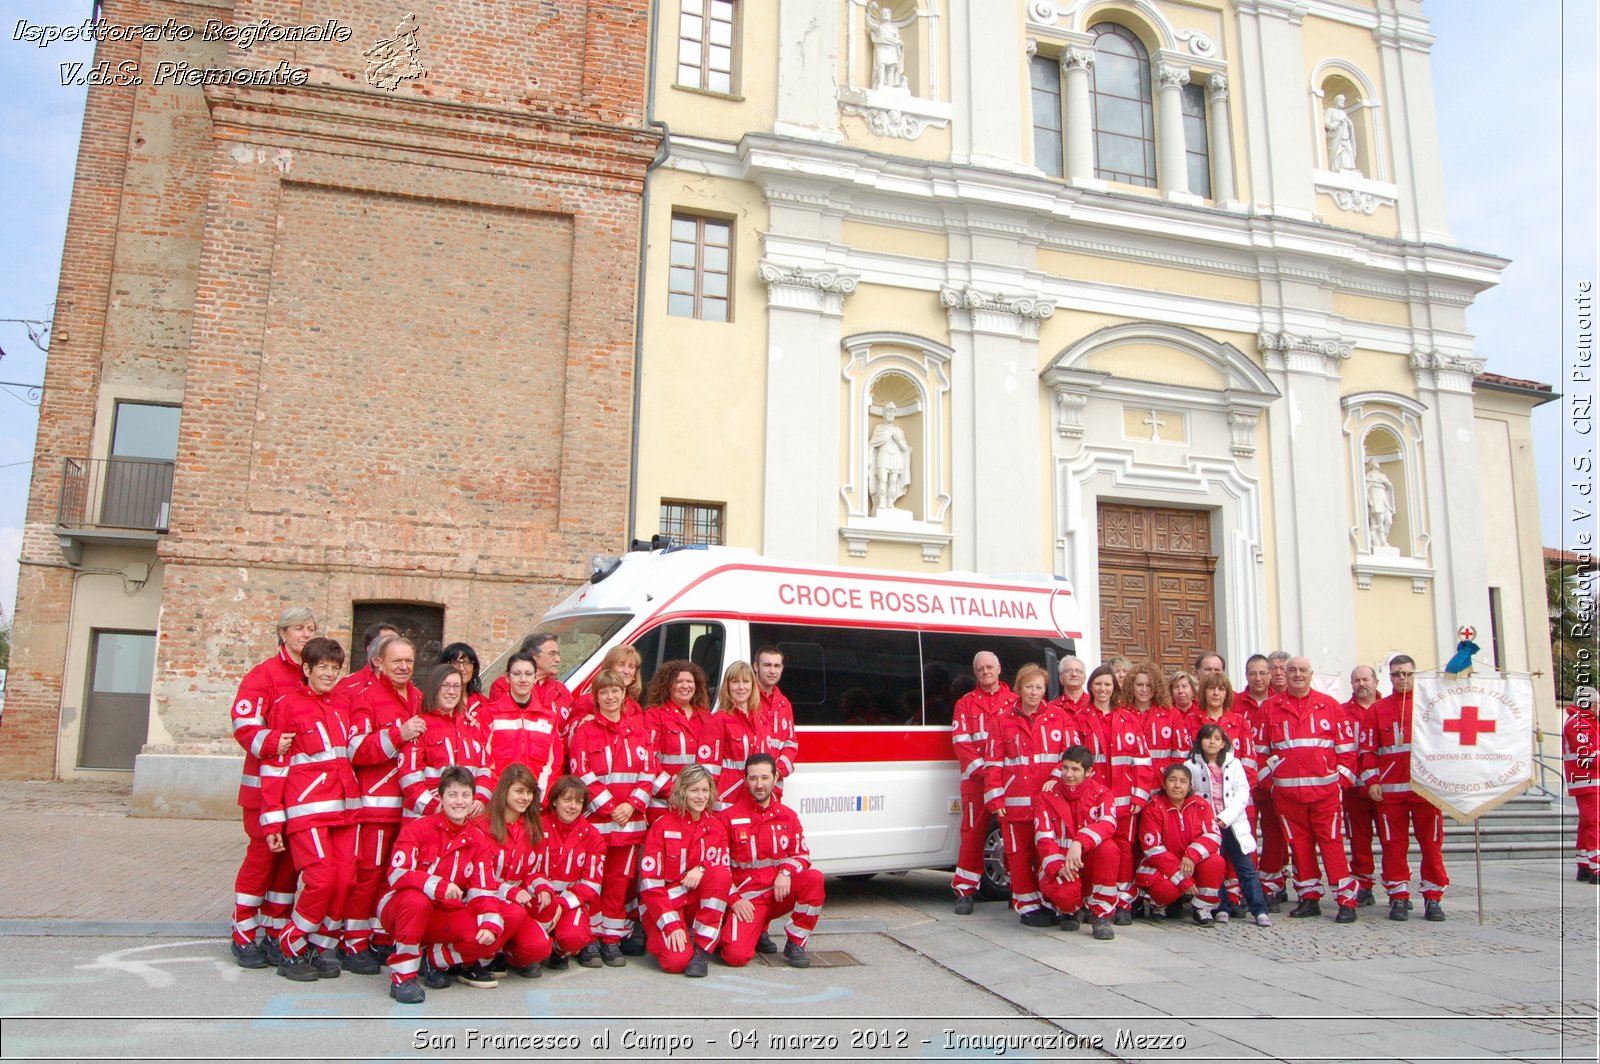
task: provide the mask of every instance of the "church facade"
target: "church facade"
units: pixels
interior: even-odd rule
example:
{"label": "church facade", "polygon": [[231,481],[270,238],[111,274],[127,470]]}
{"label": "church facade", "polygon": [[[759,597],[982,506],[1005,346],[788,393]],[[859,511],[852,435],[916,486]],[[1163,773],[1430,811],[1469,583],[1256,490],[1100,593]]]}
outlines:
{"label": "church facade", "polygon": [[[1407,651],[1426,669],[1445,662],[1466,626],[1500,668],[1549,674],[1529,417],[1549,388],[1485,372],[1464,314],[1508,263],[1458,246],[1449,233],[1433,108],[1428,25],[1415,0],[1007,0],[845,0],[823,3],[664,0],[655,30],[654,113],[669,129],[666,161],[650,176],[635,527],[755,547],[777,557],[910,570],[1050,573],[1069,577],[1099,629],[1084,650],[1178,664],[1216,646],[1237,676],[1248,653],[1281,647],[1310,657],[1325,686],[1346,690],[1349,668]],[[1551,692],[1541,684],[1541,719],[1555,721]]]}

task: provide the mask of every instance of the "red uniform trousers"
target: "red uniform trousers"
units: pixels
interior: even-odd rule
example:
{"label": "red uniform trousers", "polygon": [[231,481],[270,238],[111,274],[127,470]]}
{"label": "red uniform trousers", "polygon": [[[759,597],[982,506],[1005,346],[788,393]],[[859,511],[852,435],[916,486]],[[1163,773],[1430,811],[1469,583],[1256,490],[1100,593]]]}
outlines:
{"label": "red uniform trousers", "polygon": [[419,974],[421,948],[431,948],[430,959],[437,968],[444,969],[456,964],[471,964],[494,956],[505,936],[497,931],[497,939],[488,946],[477,942],[479,926],[476,916],[458,902],[448,907],[436,903],[418,889],[403,889],[387,894],[379,914],[382,925],[394,937],[394,950],[388,961],[392,981],[397,984]]}
{"label": "red uniform trousers", "polygon": [[952,888],[958,895],[969,896],[978,890],[984,863],[984,851],[990,817],[985,807],[982,779],[970,779],[960,782],[961,818],[959,832],[959,845],[957,866],[952,881]]}
{"label": "red uniform trousers", "polygon": [[1116,845],[1118,855],[1115,878],[1115,887],[1117,895],[1116,910],[1131,910],[1134,899],[1134,887],[1139,812],[1130,810],[1118,811],[1115,837],[1105,845]]}
{"label": "red uniform trousers", "polygon": [[1383,885],[1391,901],[1409,899],[1410,866],[1408,852],[1413,827],[1421,852],[1421,893],[1426,900],[1440,901],[1449,881],[1442,855],[1443,831],[1443,815],[1433,804],[1418,794],[1387,793],[1376,807],[1380,817]]}
{"label": "red uniform trousers", "polygon": [[758,937],[765,932],[771,921],[786,914],[792,914],[784,930],[789,941],[804,947],[819,918],[824,897],[823,875],[813,867],[791,876],[791,892],[782,902],[774,901],[770,891],[751,901],[754,911],[751,921],[741,921],[733,914],[731,905],[722,939],[721,958],[732,967],[746,966],[755,954]]}
{"label": "red uniform trousers", "polygon": [[1061,880],[1050,874],[1039,877],[1038,887],[1045,900],[1059,912],[1066,915],[1073,915],[1087,904],[1094,918],[1109,918],[1115,913],[1117,899],[1116,882],[1122,853],[1114,840],[1109,840],[1084,854],[1084,864],[1077,878],[1072,880]]}
{"label": "red uniform trousers", "polygon": [[350,953],[360,952],[374,942],[386,945],[393,941],[391,933],[374,919],[377,903],[383,891],[387,889],[387,873],[394,842],[401,829],[400,822],[364,822],[356,825],[354,878],[347,897],[343,948]]}
{"label": "red uniform trousers", "polygon": [[[1583,790],[1569,791],[1576,801],[1578,816],[1576,839],[1577,867],[1590,869],[1593,873],[1600,873],[1600,789],[1592,788]],[[1426,867],[1423,875],[1426,879]]]}
{"label": "red uniform trousers", "polygon": [[1364,787],[1354,787],[1344,792],[1343,803],[1346,835],[1349,841],[1351,873],[1355,878],[1358,890],[1369,890],[1373,887],[1375,866],[1372,840],[1378,828],[1379,807],[1372,802]]}
{"label": "red uniform trousers", "polygon": [[1339,905],[1355,905],[1355,879],[1350,875],[1341,832],[1342,804],[1339,794],[1331,794],[1321,799],[1307,803],[1291,799],[1275,802],[1276,810],[1294,862],[1293,885],[1299,900],[1320,900],[1324,892],[1318,865],[1318,853]]}
{"label": "red uniform trousers", "polygon": [[499,947],[504,953],[509,964],[516,967],[522,967],[546,961],[552,953],[552,941],[550,935],[528,907],[513,902],[501,905],[501,913],[505,926],[505,932]]}
{"label": "red uniform trousers", "polygon": [[617,944],[630,935],[632,922],[630,914],[637,908],[638,880],[637,875],[640,844],[607,847],[598,905],[591,922],[596,937],[603,943]]}
{"label": "red uniform trousers", "polygon": [[289,910],[294,901],[296,874],[295,864],[289,852],[273,853],[266,844],[266,832],[261,828],[259,808],[242,808],[243,825],[247,835],[247,851],[235,877],[235,910],[232,934],[234,943],[245,947],[256,940],[258,928],[275,937],[287,926]]}
{"label": "red uniform trousers", "polygon": [[1286,868],[1289,858],[1289,847],[1271,788],[1255,789],[1252,794],[1253,801],[1250,811],[1252,829],[1259,826],[1261,845],[1256,855],[1258,869],[1263,889],[1270,901],[1273,893],[1282,894],[1286,891]]}
{"label": "red uniform trousers", "polygon": [[696,946],[710,954],[716,949],[726,914],[732,885],[731,872],[726,866],[706,867],[697,888],[688,892],[675,906],[686,934],[686,941],[682,949],[674,950],[669,947],[658,923],[662,913],[649,904],[644,905],[647,951],[656,957],[663,971],[669,974],[680,974],[692,959]]}
{"label": "red uniform trousers", "polygon": [[1043,904],[1037,877],[1037,859],[1035,843],[1035,822],[1031,820],[1003,820],[1004,847],[1010,879],[1013,908],[1019,913],[1027,913],[1041,908]]}
{"label": "red uniform trousers", "polygon": [[1152,901],[1161,906],[1171,905],[1186,894],[1193,894],[1197,908],[1210,911],[1218,906],[1226,861],[1218,854],[1196,863],[1192,877],[1173,880],[1179,873],[1168,876],[1152,873],[1141,874],[1139,884]]}
{"label": "red uniform trousers", "polygon": [[290,920],[278,937],[284,955],[298,957],[305,951],[307,942],[319,949],[327,950],[337,946],[342,932],[348,895],[354,879],[356,829],[351,825],[313,827],[287,833],[287,847],[301,880],[300,890],[294,902]]}
{"label": "red uniform trousers", "polygon": [[594,940],[593,922],[596,918],[587,907],[570,908],[553,899],[549,904],[537,911],[536,916],[541,923],[555,922],[549,933],[554,945],[554,950],[568,956],[575,955]]}

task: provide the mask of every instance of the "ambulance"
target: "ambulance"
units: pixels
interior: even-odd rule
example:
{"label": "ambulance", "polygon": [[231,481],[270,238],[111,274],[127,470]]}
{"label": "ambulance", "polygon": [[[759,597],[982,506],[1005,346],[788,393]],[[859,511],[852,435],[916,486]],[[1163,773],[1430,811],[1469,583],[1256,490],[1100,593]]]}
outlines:
{"label": "ambulance", "polygon": [[[559,638],[566,684],[576,694],[588,689],[607,650],[630,643],[642,656],[641,681],[647,683],[660,663],[688,659],[702,666],[715,694],[726,666],[770,645],[782,650],[785,668],[779,687],[793,704],[800,757],[782,797],[801,817],[815,864],[826,874],[859,875],[955,865],[959,837],[959,785],[951,738],[952,711],[959,696],[972,688],[971,659],[982,649],[997,654],[1007,681],[1029,661],[1045,666],[1054,692],[1058,661],[1085,644],[1079,605],[1069,581],[1056,577],[989,577],[960,572],[935,575],[779,562],[741,548],[670,547],[595,559],[592,579],[555,607],[534,629]],[[1007,877],[997,829],[986,851],[984,894],[1004,897]],[[489,680],[503,671],[510,649],[483,671]]]}

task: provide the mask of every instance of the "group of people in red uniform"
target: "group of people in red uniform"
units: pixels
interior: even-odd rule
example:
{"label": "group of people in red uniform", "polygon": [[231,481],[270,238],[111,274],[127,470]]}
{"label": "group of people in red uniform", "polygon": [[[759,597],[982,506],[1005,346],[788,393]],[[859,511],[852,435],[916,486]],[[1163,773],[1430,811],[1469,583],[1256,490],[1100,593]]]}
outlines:
{"label": "group of people in red uniform", "polygon": [[[1312,663],[1281,651],[1248,659],[1245,690],[1234,692],[1220,654],[1202,653],[1190,672],[1114,658],[1090,672],[1077,657],[1059,662],[1060,696],[1046,702],[1048,674],[1039,665],[1023,665],[1007,687],[996,655],[981,651],[972,662],[976,687],[956,704],[952,736],[961,776],[962,823],[959,862],[952,882],[958,915],[973,913],[991,818],[1001,827],[1014,907],[1024,925],[1077,930],[1087,919],[1096,939],[1110,939],[1139,912],[1163,920],[1188,898],[1195,923],[1211,927],[1247,913],[1264,928],[1294,890],[1294,918],[1320,916],[1322,899],[1331,891],[1339,924],[1356,921],[1358,907],[1375,904],[1373,838],[1381,842],[1381,879],[1393,921],[1409,920],[1411,871],[1408,852],[1413,833],[1421,851],[1420,889],[1427,921],[1444,921],[1443,816],[1409,786],[1414,660],[1399,654],[1388,660],[1391,693],[1379,698],[1376,670],[1361,665],[1351,673],[1352,698],[1343,703],[1312,688]],[[1594,877],[1596,842],[1589,840],[1586,866]]]}
{"label": "group of people in red uniform", "polygon": [[734,967],[779,947],[765,934],[771,922],[786,915],[784,957],[791,967],[809,967],[806,945],[825,899],[821,874],[811,864],[799,818],[780,798],[798,757],[791,707],[778,688],[784,658],[774,647],[727,668],[713,709],[705,673],[690,661],[668,661],[642,691],[637,651],[625,646],[609,651],[589,692],[576,699],[559,680],[560,644],[550,633],[529,636],[487,694],[481,690],[477,654],[466,644],[450,644],[419,686],[413,683],[416,649],[390,625],[366,632],[369,666],[344,677],[345,649],[317,633],[312,611],[294,607],[278,618],[278,653],[248,673],[233,704],[233,733],[247,755],[239,798],[249,843],[237,879],[231,950],[238,964],[301,981],[390,970],[390,996],[407,1005],[452,982],[492,988],[508,973],[534,978],[547,968],[619,966],[648,951],[666,972],[704,977],[713,954]]}

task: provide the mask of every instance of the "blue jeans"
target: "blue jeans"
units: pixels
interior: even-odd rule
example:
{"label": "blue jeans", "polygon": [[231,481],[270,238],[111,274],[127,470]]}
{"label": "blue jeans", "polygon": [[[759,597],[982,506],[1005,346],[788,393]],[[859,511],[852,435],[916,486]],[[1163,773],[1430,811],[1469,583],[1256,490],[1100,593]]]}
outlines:
{"label": "blue jeans", "polygon": [[1240,843],[1230,828],[1221,828],[1222,854],[1233,869],[1235,876],[1240,882],[1242,894],[1253,916],[1268,913],[1268,907],[1253,858],[1243,852]]}

